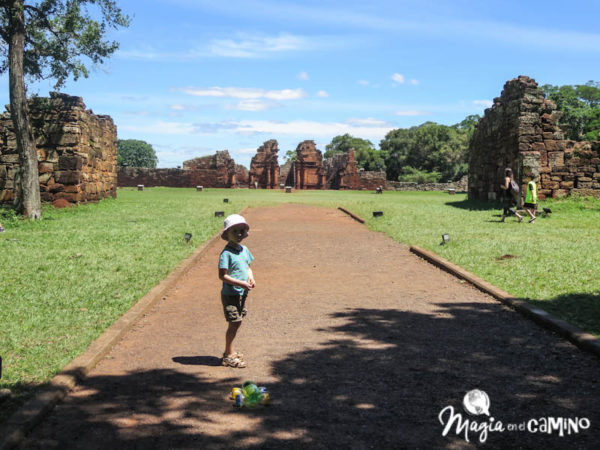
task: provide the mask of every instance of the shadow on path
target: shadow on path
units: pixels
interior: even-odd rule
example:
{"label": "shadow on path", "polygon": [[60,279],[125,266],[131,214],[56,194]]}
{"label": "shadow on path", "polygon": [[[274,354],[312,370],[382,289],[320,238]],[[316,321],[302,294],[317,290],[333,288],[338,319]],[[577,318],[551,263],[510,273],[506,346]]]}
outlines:
{"label": "shadow on path", "polygon": [[[25,448],[146,449],[173,448],[454,448],[469,447],[462,434],[459,438],[454,431],[444,438],[437,414],[449,404],[467,417],[461,405],[465,392],[477,388],[486,391],[491,400],[490,415],[505,424],[543,417],[587,417],[593,426],[588,430],[560,438],[557,433],[548,434],[520,432],[489,433],[485,448],[597,448],[600,419],[600,404],[597,400],[600,362],[551,334],[524,321],[517,334],[509,334],[502,323],[515,318],[514,313],[491,305],[476,303],[439,303],[436,315],[407,312],[396,309],[345,309],[331,315],[340,325],[316,331],[335,337],[307,350],[292,353],[271,363],[272,372],[279,381],[268,385],[273,402],[269,407],[253,410],[237,410],[228,396],[235,379],[225,378],[215,381],[202,376],[201,369],[195,374],[166,370],[138,371],[116,376],[93,376],[83,380],[79,396],[70,396],[42,426],[47,437],[42,441],[29,440]],[[219,424],[241,415],[248,417],[249,426],[216,433]],[[203,356],[180,356],[173,359],[184,365],[212,365],[215,358]],[[484,422],[488,417],[468,416],[473,421]],[[471,442],[477,442],[479,433],[469,432]]]}

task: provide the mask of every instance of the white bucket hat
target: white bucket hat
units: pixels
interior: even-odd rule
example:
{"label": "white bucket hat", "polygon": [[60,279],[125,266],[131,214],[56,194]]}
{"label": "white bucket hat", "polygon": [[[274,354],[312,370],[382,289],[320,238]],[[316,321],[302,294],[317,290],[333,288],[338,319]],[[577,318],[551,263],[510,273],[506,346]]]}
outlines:
{"label": "white bucket hat", "polygon": [[246,231],[245,236],[249,235],[248,234],[249,226],[244,217],[238,214],[232,214],[227,217],[224,222],[224,229],[221,236],[223,240],[227,240],[227,233],[230,228],[236,225],[243,224],[245,225]]}

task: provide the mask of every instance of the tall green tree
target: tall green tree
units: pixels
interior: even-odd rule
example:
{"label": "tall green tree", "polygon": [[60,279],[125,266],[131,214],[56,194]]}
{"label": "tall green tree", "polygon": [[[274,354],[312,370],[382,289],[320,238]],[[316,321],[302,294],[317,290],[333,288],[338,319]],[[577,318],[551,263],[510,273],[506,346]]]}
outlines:
{"label": "tall green tree", "polygon": [[557,108],[562,114],[557,124],[565,131],[567,138],[574,140],[594,140],[598,139],[600,128],[597,118],[600,111],[600,83],[593,81],[589,81],[584,85],[568,85],[560,86],[546,85],[542,86],[545,96],[551,100],[556,104]]}
{"label": "tall green tree", "polygon": [[370,171],[385,171],[385,161],[381,152],[375,149],[370,141],[360,138],[354,137],[349,134],[335,136],[330,143],[326,145],[326,150],[323,156],[327,159],[332,157],[337,154],[344,153],[348,153],[350,149],[355,149],[355,160],[359,168]]}
{"label": "tall green tree", "polygon": [[467,153],[469,141],[480,116],[474,115],[466,118],[458,124],[450,126],[442,125],[432,122],[426,122],[420,125],[406,129],[398,129],[390,131],[380,143],[380,147],[384,153],[388,179],[392,180],[425,179],[445,182],[455,180],[467,173]]}
{"label": "tall green tree", "polygon": [[15,130],[19,157],[19,172],[17,178],[15,208],[20,214],[32,219],[41,218],[41,207],[39,187],[37,154],[27,108],[26,78],[32,81],[51,78],[56,80],[55,89],[60,88],[71,75],[76,80],[81,76],[88,77],[88,72],[85,63],[99,64],[117,50],[118,46],[116,42],[104,40],[108,29],[128,26],[129,20],[112,0],[2,0],[0,4],[0,33],[2,57],[0,61],[0,73],[9,72],[10,111]]}
{"label": "tall green tree", "polygon": [[130,140],[118,140],[118,165],[121,166],[156,168],[158,159],[152,145],[142,140],[128,139]]}

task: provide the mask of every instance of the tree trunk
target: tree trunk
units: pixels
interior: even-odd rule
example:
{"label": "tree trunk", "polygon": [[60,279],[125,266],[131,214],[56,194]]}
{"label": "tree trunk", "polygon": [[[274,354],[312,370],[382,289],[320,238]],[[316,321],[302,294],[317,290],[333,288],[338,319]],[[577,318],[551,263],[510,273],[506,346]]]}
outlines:
{"label": "tree trunk", "polygon": [[9,29],[11,36],[9,44],[9,86],[11,117],[14,125],[19,156],[19,171],[15,186],[15,207],[17,212],[28,218],[37,219],[41,218],[41,205],[40,196],[37,152],[29,119],[25,84],[23,60],[25,40],[25,32],[23,0],[12,0]]}

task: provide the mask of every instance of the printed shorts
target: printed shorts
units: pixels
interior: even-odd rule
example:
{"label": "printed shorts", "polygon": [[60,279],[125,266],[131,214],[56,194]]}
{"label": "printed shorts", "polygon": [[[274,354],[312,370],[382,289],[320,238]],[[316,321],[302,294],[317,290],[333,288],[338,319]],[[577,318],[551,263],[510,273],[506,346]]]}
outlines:
{"label": "printed shorts", "polygon": [[225,319],[229,322],[241,322],[246,315],[247,314],[246,303],[248,293],[247,291],[243,294],[231,295],[221,295],[221,297]]}

